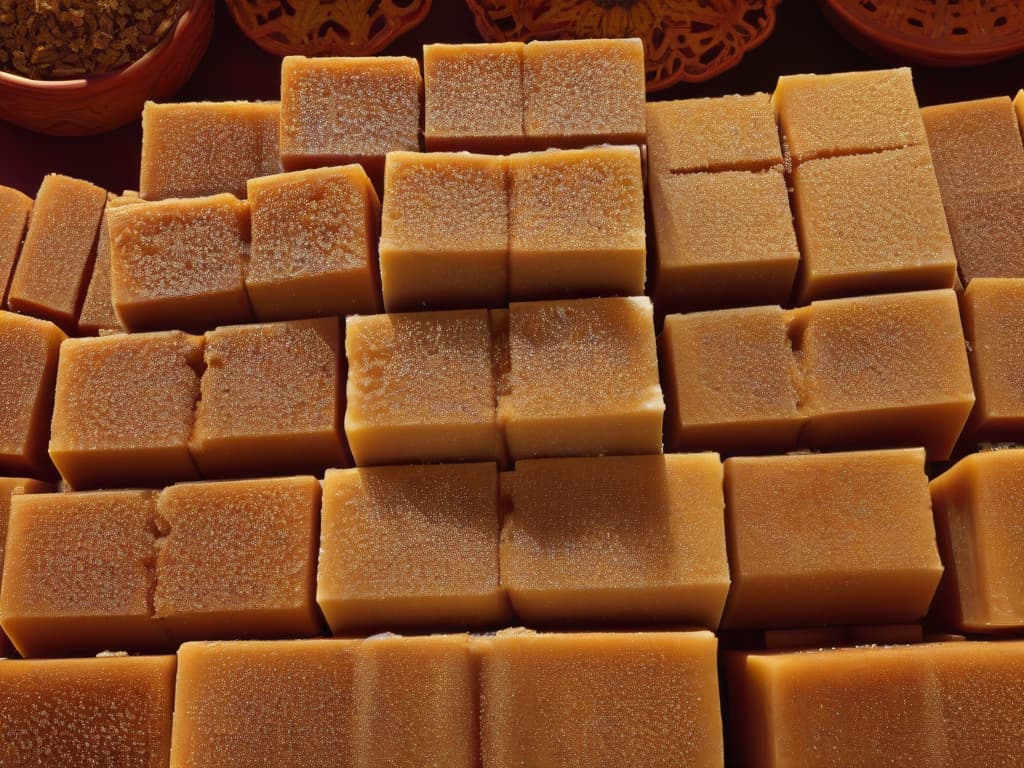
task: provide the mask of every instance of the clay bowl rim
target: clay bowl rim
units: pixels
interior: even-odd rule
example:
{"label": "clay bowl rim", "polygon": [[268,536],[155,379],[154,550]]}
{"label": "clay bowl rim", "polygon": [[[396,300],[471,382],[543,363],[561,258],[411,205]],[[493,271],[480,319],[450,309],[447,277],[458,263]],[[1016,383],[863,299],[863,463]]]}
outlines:
{"label": "clay bowl rim", "polygon": [[35,79],[0,70],[0,91],[8,86],[26,91],[31,90],[56,96],[66,92],[83,91],[120,79],[127,81],[140,70],[144,70],[167,49],[180,42],[186,35],[199,17],[195,12],[196,7],[204,3],[211,4],[216,0],[185,0],[184,7],[174,27],[154,46],[137,59],[111,71],[77,78],[46,80]]}

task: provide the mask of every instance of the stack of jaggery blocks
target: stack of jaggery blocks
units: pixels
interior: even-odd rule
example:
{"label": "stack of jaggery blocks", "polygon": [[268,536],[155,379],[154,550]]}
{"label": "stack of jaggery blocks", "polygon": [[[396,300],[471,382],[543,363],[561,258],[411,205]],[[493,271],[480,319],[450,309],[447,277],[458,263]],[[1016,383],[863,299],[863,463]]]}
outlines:
{"label": "stack of jaggery blocks", "polygon": [[1023,97],[919,108],[909,70],[781,77],[775,93],[644,103],[644,50],[637,39],[425,46],[423,58],[285,58],[280,103],[146,104],[139,190],[115,196],[84,181],[48,175],[34,200],[0,188],[0,267],[5,287],[0,323],[0,473],[0,646],[15,659],[0,660],[0,766],[186,768],[440,766],[451,768],[732,766],[1024,766],[1024,508],[1024,144]]}

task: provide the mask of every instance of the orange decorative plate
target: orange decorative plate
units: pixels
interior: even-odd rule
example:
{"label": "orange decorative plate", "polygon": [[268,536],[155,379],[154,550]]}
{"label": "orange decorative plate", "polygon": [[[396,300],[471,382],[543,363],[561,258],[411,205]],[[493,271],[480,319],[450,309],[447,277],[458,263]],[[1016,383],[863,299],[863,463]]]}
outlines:
{"label": "orange decorative plate", "polygon": [[639,37],[644,41],[647,60],[647,89],[653,92],[682,81],[695,82],[706,80],[738,64],[746,52],[761,44],[773,31],[778,0],[466,0],[476,17],[477,27],[485,39],[493,41],[602,37]]}
{"label": "orange decorative plate", "polygon": [[915,63],[939,66],[967,66],[984,64],[1024,52],[1024,4],[1019,0],[820,0],[825,12],[840,30],[864,47],[880,49]]}
{"label": "orange decorative plate", "polygon": [[232,16],[245,34],[264,50],[282,56],[293,54],[315,55],[371,55],[384,49],[396,38],[421,23],[430,10],[431,0],[227,0]]}

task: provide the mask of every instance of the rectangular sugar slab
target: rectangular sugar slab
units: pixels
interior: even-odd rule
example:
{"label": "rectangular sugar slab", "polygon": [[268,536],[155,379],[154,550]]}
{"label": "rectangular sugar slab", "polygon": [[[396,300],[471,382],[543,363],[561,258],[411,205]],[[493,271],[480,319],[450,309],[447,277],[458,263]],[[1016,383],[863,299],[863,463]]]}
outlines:
{"label": "rectangular sugar slab", "polygon": [[[96,335],[103,331],[124,330],[114,310],[111,295],[111,251],[108,218],[105,210],[99,228],[95,259],[92,273],[79,317],[78,332],[83,335]],[[126,194],[121,196],[112,196],[108,198],[106,209],[145,202],[135,194]]]}
{"label": "rectangular sugar slab", "polygon": [[246,194],[246,183],[249,179],[280,172],[278,142],[279,102],[222,102],[158,103],[150,101],[145,104],[142,114],[142,145],[139,195],[148,200],[183,197],[199,197],[227,193],[243,199]]}
{"label": "rectangular sugar slab", "polygon": [[723,626],[740,629],[909,622],[921,619],[927,612],[943,569],[936,545],[922,448],[843,453],[726,459],[725,466],[726,520],[732,580]]}
{"label": "rectangular sugar slab", "polygon": [[[5,548],[12,496],[28,493],[44,493],[54,490],[53,485],[28,478],[0,477],[0,592],[2,592],[2,578]],[[10,655],[14,650],[0,626],[0,659]]]}
{"label": "rectangular sugar slab", "polygon": [[7,295],[10,279],[21,249],[33,203],[33,199],[11,187],[0,186],[0,285],[0,306],[6,307]]}
{"label": "rectangular sugar slab", "polygon": [[502,578],[517,616],[525,622],[570,623],[660,622],[716,628],[730,587],[723,522],[722,467],[717,454],[520,460],[514,471],[501,475],[504,505],[501,547]]}
{"label": "rectangular sugar slab", "polygon": [[959,198],[952,207],[947,207],[947,219],[958,262],[959,276],[962,285],[969,285],[975,278],[1024,278],[1024,250],[1020,247],[1024,239],[1024,180],[1019,179],[1001,187],[992,187],[976,190],[970,195]]}
{"label": "rectangular sugar slab", "polygon": [[107,197],[106,191],[87,182],[56,174],[45,176],[36,196],[21,252],[9,285],[7,303],[11,310],[45,318],[72,332],[76,328],[78,315],[87,286],[87,278],[95,257],[98,232]]}

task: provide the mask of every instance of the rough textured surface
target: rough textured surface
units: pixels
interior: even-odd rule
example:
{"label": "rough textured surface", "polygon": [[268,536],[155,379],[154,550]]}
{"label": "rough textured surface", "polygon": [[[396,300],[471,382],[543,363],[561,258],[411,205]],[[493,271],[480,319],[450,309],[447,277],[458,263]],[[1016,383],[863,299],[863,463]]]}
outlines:
{"label": "rough textured surface", "polygon": [[758,172],[731,172],[674,174],[650,178],[649,193],[657,251],[653,295],[661,313],[732,306],[788,303],[800,258],[786,184],[781,168]]}
{"label": "rough textured surface", "polygon": [[845,73],[825,75],[796,75],[780,77],[773,98],[776,117],[794,164],[817,158],[880,151],[925,144],[927,140],[909,68]]}
{"label": "rough textured surface", "polygon": [[927,145],[895,151],[817,160],[798,166],[793,174],[794,207],[802,254],[798,290],[800,304],[822,298],[894,291],[953,287],[957,262]]}
{"label": "rough textured surface", "polygon": [[[42,493],[55,490],[50,484],[26,478],[12,478],[0,478],[0,577],[2,577],[3,569],[4,554],[10,510],[10,503],[13,496],[25,493]],[[11,647],[5,635],[0,627],[0,657],[6,657],[11,653]],[[0,580],[0,591],[2,591],[2,580]]]}
{"label": "rough textured surface", "polygon": [[412,628],[421,629],[454,626],[497,626],[508,613],[504,593],[499,585],[497,479],[495,464],[481,464],[363,468],[327,472],[325,479],[317,599],[334,633]]}
{"label": "rough textured surface", "polygon": [[514,472],[501,475],[505,500],[501,546],[502,578],[518,618],[531,623],[654,621],[717,628],[729,586],[723,519],[722,466],[717,454],[580,458],[519,461]]}
{"label": "rough textured surface", "polygon": [[722,625],[732,629],[910,622],[921,619],[927,611],[943,571],[936,545],[922,449],[727,459],[725,463],[726,518],[732,586]]}
{"label": "rough textured surface", "polygon": [[251,476],[260,474],[317,473],[347,461],[341,427],[343,370],[340,355],[340,331],[337,318],[327,318],[219,328],[207,334],[206,365],[189,446],[194,460],[205,477]]}
{"label": "rough textured surface", "polygon": [[53,768],[168,768],[176,663],[174,656],[82,659],[0,662],[0,731],[5,735],[0,745],[0,763],[7,768],[25,768],[42,765]]}
{"label": "rough textured surface", "polygon": [[[106,211],[104,213],[100,225],[92,274],[79,317],[78,330],[81,335],[96,335],[101,331],[123,330],[114,310],[111,295],[111,253],[109,227]],[[135,194],[108,198],[107,209],[145,202]]]}
{"label": "rough textured surface", "polygon": [[391,152],[386,159],[380,246],[380,260],[384,305],[389,312],[427,308],[442,309],[505,306],[508,298],[509,198],[508,162],[507,158],[463,153],[421,153]]}
{"label": "rough textured surface", "polygon": [[509,266],[510,293],[513,299],[643,294],[646,262],[644,212],[644,188],[639,147],[597,147],[584,150],[561,150],[513,155],[510,159]]}
{"label": "rough textured surface", "polygon": [[249,181],[248,197],[251,208],[252,243],[245,282],[256,316],[261,320],[285,320],[327,315],[371,313],[381,310],[377,271],[377,237],[380,203],[370,181],[360,165],[353,165],[280,174]]}
{"label": "rough textured surface", "polygon": [[280,105],[275,102],[233,102],[156,103],[147,101],[142,114],[143,135],[140,180],[140,195],[149,201],[178,197],[197,197],[226,193],[245,198],[247,180],[279,172],[278,127]]}
{"label": "rough textured surface", "polygon": [[491,355],[491,333],[486,310],[469,310],[349,317],[346,326],[346,351],[349,367],[345,429],[356,465],[416,463],[427,461],[496,460],[502,456],[501,440],[495,424],[495,394]]}
{"label": "rough textured surface", "polygon": [[509,308],[509,393],[499,395],[499,419],[504,428],[509,454],[515,459],[546,456],[660,453],[664,401],[659,383],[652,306],[646,297],[515,303]]}
{"label": "rough textured surface", "polygon": [[98,338],[70,339],[61,347],[49,448],[51,458],[64,478],[74,489],[159,485],[198,477],[187,448],[195,404],[199,396],[204,340],[176,331],[145,334],[117,334]]}
{"label": "rough textured surface", "polygon": [[948,223],[958,261],[960,281],[967,286],[977,277],[1006,278],[1024,278],[1024,207],[1024,181],[1019,179],[1003,187],[980,189],[967,197],[961,197],[954,207],[947,208]]}
{"label": "rough textured surface", "polygon": [[433,44],[424,46],[423,59],[425,98],[425,143],[428,151],[462,150],[489,152],[509,152],[524,147],[524,129],[523,59],[526,45],[518,42],[492,44]]}
{"label": "rough textured surface", "polygon": [[708,632],[541,635],[514,630],[473,641],[481,658],[481,735],[483,764],[497,768],[531,765],[613,768],[624,765],[657,768],[684,765],[696,765],[719,768],[723,765],[721,721],[719,709],[715,637]]}
{"label": "rough textured surface", "polygon": [[252,311],[244,287],[244,274],[249,252],[250,216],[248,203],[226,193],[209,197],[166,200],[145,205],[125,206],[109,210],[108,216],[111,244],[111,269],[112,301],[119,320],[130,331],[174,329],[202,332],[222,323],[237,323],[252,319]]}
{"label": "rough textured surface", "polygon": [[769,94],[757,93],[751,95],[650,102],[646,106],[648,160],[652,176],[670,173],[763,170],[783,164],[782,152]]}
{"label": "rough textured surface", "polygon": [[6,306],[7,292],[11,276],[21,248],[33,203],[33,199],[13,188],[0,186],[0,282],[2,286],[0,306]]}
{"label": "rough textured surface", "polygon": [[87,182],[56,174],[51,174],[45,177],[37,193],[21,253],[10,282],[7,301],[12,310],[47,318],[70,332],[76,327],[78,313],[87,285],[86,281],[95,256],[98,232],[107,196],[106,191]]}

